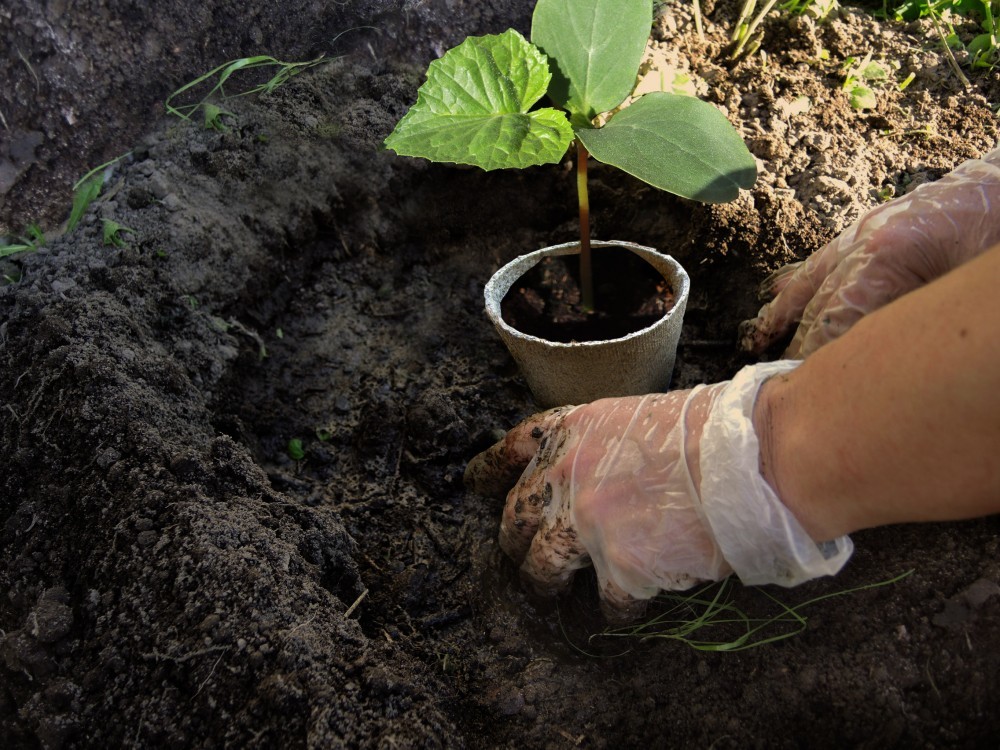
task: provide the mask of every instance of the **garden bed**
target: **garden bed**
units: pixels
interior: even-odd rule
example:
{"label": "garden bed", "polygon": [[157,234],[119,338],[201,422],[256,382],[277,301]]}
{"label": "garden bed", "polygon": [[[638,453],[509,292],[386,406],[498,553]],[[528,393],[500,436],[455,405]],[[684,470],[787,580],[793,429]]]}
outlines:
{"label": "garden bed", "polygon": [[[592,577],[585,574],[557,605],[529,600],[496,543],[500,506],[462,489],[465,463],[536,406],[483,311],[482,287],[494,269],[523,252],[575,238],[574,176],[561,165],[487,174],[394,157],[380,143],[413,100],[426,61],[469,34],[528,28],[531,2],[368,2],[307,14],[263,10],[248,20],[218,1],[164,25],[126,16],[117,2],[93,3],[107,30],[90,42],[71,33],[72,23],[26,0],[13,20],[0,14],[0,36],[16,40],[37,81],[37,113],[23,109],[36,85],[14,54],[5,64],[13,84],[0,104],[19,157],[3,152],[11,185],[0,215],[6,233],[38,220],[50,228],[69,212],[71,176],[125,151],[98,200],[76,230],[3,267],[21,281],[0,288],[0,434],[5,469],[0,485],[0,732],[9,747],[695,747],[996,746],[1000,732],[1000,519],[880,529],[855,534],[856,554],[840,576],[770,593],[791,605],[913,571],[900,582],[809,605],[807,630],[791,638],[737,653],[698,652],[681,642],[589,639],[602,629]],[[761,162],[757,185],[731,205],[697,206],[595,165],[590,173],[594,236],[656,246],[684,263],[693,282],[674,384],[681,387],[730,377],[746,360],[735,352],[736,325],[757,310],[756,286],[771,270],[816,249],[881,200],[932,179],[997,144],[998,72],[970,73],[971,89],[962,90],[925,24],[887,23],[856,7],[823,24],[773,13],[760,55],[728,68],[722,51],[737,8],[722,2],[705,10],[706,41],[698,40],[688,4],[667,4],[656,27],[662,70],[670,61],[731,118]],[[286,59],[331,58],[269,94],[230,100],[226,133],[161,115],[154,105],[182,83],[235,56],[262,52]],[[893,80],[873,85],[877,107],[857,111],[843,88],[845,59],[868,54],[886,63]],[[106,81],[73,88],[55,73],[72,41]],[[735,603],[755,618],[775,612],[764,592],[735,587]],[[103,241],[102,217],[128,228],[121,248]],[[167,61],[160,76],[122,54],[122,49]],[[128,81],[137,87],[131,101],[101,98]],[[366,24],[352,41],[332,41],[336,31]],[[116,49],[111,33],[141,32]]]}

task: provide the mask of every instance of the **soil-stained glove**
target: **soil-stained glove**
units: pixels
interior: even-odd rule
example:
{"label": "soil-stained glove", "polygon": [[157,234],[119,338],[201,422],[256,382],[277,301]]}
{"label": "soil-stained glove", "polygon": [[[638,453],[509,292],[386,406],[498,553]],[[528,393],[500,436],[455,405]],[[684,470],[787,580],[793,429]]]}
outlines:
{"label": "soil-stained glove", "polygon": [[763,283],[762,294],[774,299],[760,310],[757,317],[742,324],[740,334],[741,348],[759,355],[798,323],[794,338],[783,355],[787,358],[802,358],[846,332],[861,317],[971,259],[1000,241],[1000,147],[980,159],[967,161],[938,181],[921,185],[912,192],[876,208],[804,262],[782,267]]}
{"label": "soil-stained glove", "polygon": [[719,580],[734,572],[749,585],[772,583],[791,586],[814,577],[837,573],[854,549],[846,536],[820,545],[813,541],[759,474],[759,443],[751,420],[757,393],[766,378],[792,369],[799,363],[786,361],[745,367],[733,380],[686,391],[602,400],[576,407],[560,407],[529,418],[510,431],[504,439],[471,461],[464,477],[469,488],[481,494],[503,497],[509,489],[500,529],[500,545],[521,567],[522,576],[542,595],[553,595],[567,588],[575,571],[593,562],[597,575],[602,606],[609,621],[627,621],[641,614],[646,601],[662,589],[683,590],[703,580]]}

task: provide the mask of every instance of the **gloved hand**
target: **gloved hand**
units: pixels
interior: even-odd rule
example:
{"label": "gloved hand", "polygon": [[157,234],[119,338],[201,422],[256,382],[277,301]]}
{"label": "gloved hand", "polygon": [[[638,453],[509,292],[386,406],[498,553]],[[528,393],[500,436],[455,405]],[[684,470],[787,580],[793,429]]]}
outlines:
{"label": "gloved hand", "polygon": [[762,295],[775,297],[761,309],[756,318],[742,324],[740,334],[741,348],[759,355],[798,323],[794,338],[784,353],[784,358],[802,358],[844,333],[861,317],[958,266],[1000,241],[1000,147],[980,159],[967,161],[938,181],[921,185],[912,192],[876,208],[804,262],[783,267],[763,283]]}
{"label": "gloved hand", "polygon": [[592,562],[597,574],[602,607],[609,621],[627,621],[641,614],[646,601],[662,589],[683,590],[703,580],[719,580],[734,572],[747,584],[776,583],[791,586],[810,578],[837,572],[853,551],[847,536],[823,545],[815,544],[759,473],[759,447],[751,416],[759,387],[769,377],[792,369],[798,363],[785,361],[745,367],[733,380],[685,391],[601,400],[577,407],[560,407],[529,418],[510,431],[504,439],[471,461],[464,477],[469,488],[481,494],[502,497],[516,480],[505,502],[499,544],[521,567],[522,576],[542,595],[553,595],[567,588],[575,571]]}

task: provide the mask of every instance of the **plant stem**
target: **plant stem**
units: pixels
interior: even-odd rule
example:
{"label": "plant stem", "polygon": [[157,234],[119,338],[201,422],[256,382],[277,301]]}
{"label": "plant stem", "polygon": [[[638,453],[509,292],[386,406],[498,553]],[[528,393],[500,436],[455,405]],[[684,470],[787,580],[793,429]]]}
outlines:
{"label": "plant stem", "polygon": [[589,154],[581,140],[577,139],[577,185],[579,204],[580,243],[580,269],[581,303],[585,311],[590,311],[594,309],[589,217],[589,199],[587,177],[587,163]]}
{"label": "plant stem", "polygon": [[693,0],[693,5],[694,19],[699,41],[705,42],[705,38],[701,13],[700,0]]}
{"label": "plant stem", "polygon": [[[744,54],[752,54],[759,46],[759,39],[756,46],[753,45],[753,38],[764,18],[776,4],[777,0],[768,0],[762,10],[751,19],[750,16],[756,8],[756,0],[749,0],[744,5],[741,15],[733,34],[734,47],[729,56],[730,60],[735,61],[741,58]],[[746,53],[748,45],[752,48]]]}
{"label": "plant stem", "polygon": [[939,19],[932,7],[929,15],[935,30],[939,37],[946,57],[953,71],[956,75],[965,89],[971,88],[971,84],[968,79],[963,73],[948,43],[947,38],[940,26]]}

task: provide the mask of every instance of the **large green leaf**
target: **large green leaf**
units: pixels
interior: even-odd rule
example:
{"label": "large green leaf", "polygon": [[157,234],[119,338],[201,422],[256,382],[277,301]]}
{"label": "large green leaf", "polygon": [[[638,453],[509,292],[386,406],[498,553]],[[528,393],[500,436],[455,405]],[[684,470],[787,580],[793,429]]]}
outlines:
{"label": "large green leaf", "polygon": [[644,96],[618,113],[603,128],[580,130],[577,134],[591,154],[598,160],[615,166],[665,191],[702,202],[719,203],[735,199],[740,188],[750,189],[756,179],[756,162],[736,130],[721,112],[713,106],[693,97],[655,92]]}
{"label": "large green leaf", "polygon": [[422,157],[431,160],[475,165],[487,170],[559,162],[574,136],[564,113],[551,108],[528,112],[529,108],[544,95],[551,77],[545,56],[513,29],[502,34],[469,38],[429,65],[426,82],[419,88],[417,100],[384,143],[399,155]]}
{"label": "large green leaf", "polygon": [[549,57],[552,64],[553,80],[549,92],[555,102],[569,110],[574,126],[587,127],[594,116],[617,107],[633,90],[652,24],[652,0],[538,0],[534,11],[532,25],[532,41]]}

